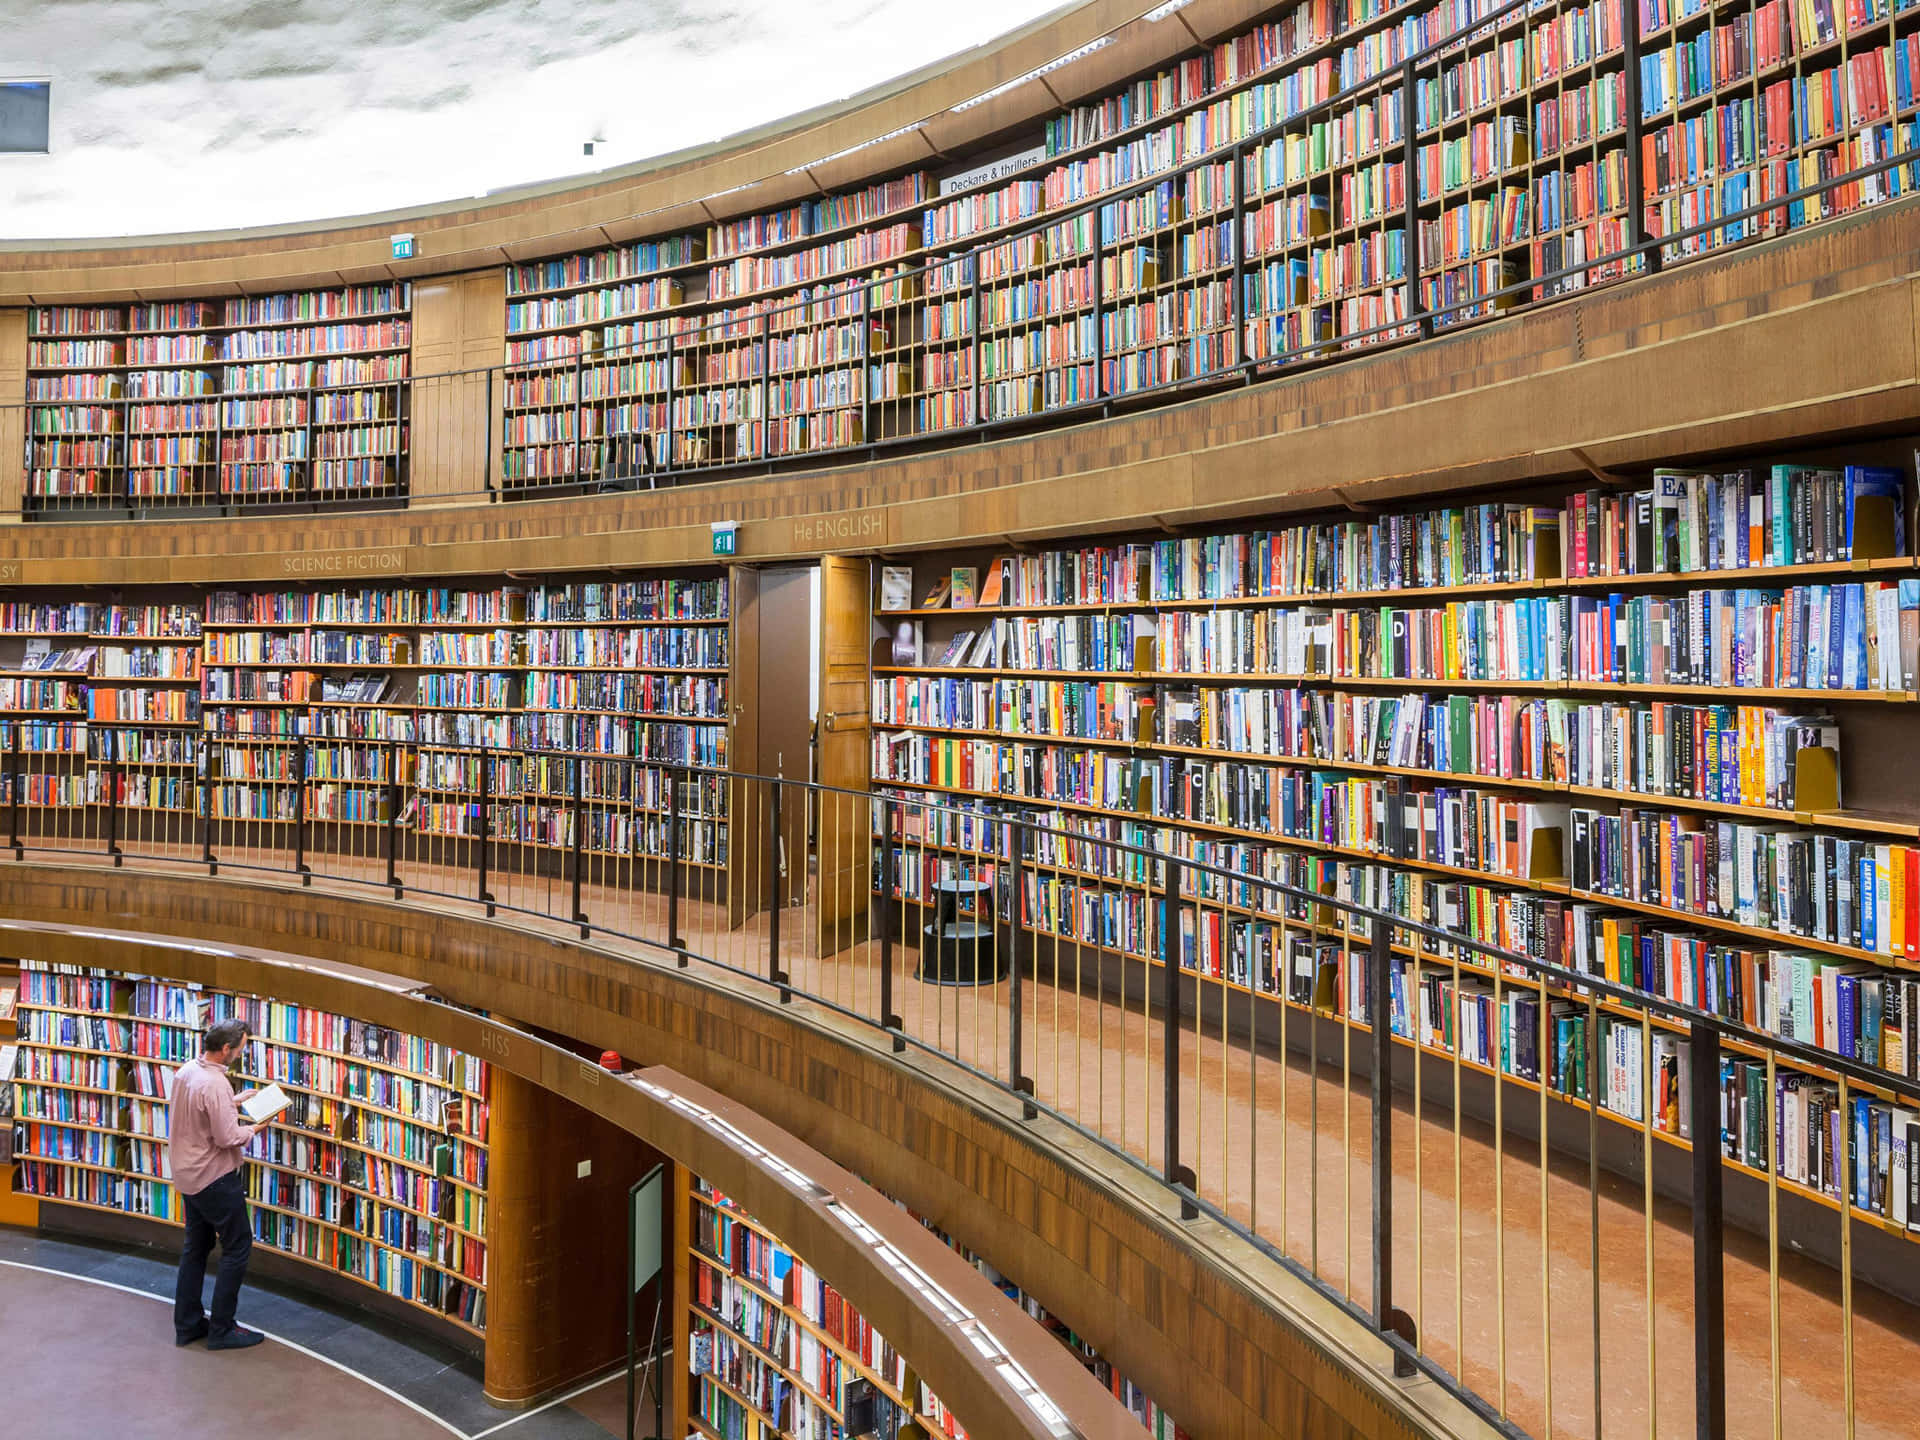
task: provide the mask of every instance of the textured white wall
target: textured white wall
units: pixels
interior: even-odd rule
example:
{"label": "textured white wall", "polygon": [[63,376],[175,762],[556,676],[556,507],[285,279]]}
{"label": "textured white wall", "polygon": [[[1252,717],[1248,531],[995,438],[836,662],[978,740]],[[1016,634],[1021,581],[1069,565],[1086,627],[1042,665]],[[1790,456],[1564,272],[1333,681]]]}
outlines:
{"label": "textured white wall", "polygon": [[[323,218],[484,194],[487,190],[633,162],[826,103],[989,39],[1057,6],[1058,0],[355,0],[0,0],[0,75],[53,77],[52,154],[0,157],[0,239],[150,234]],[[588,159],[581,142],[603,135]]]}

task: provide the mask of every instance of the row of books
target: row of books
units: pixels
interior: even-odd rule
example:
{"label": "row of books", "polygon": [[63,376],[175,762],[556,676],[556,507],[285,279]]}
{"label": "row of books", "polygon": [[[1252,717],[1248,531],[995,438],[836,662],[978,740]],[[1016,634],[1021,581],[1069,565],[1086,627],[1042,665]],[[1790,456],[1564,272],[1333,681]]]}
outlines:
{"label": "row of books", "polygon": [[1229,761],[1137,756],[1016,742],[963,740],[907,733],[876,740],[874,780],[1120,811],[1157,819],[1268,835],[1306,845],[1529,879],[1567,878],[1575,892],[1617,897],[1682,916],[1694,915],[1891,957],[1910,955],[1920,902],[1920,848],[1641,806],[1624,806],[1619,813],[1533,801],[1491,791]]}
{"label": "row of books", "polygon": [[1575,807],[1568,818],[1568,877],[1574,891],[1629,900],[1679,914],[1696,914],[1752,928],[1817,940],[1874,955],[1910,958],[1920,954],[1915,922],[1920,922],[1920,850],[1910,846],[1625,806],[1617,815]]}
{"label": "row of books", "polygon": [[[1282,688],[1243,690],[1050,681],[894,678],[875,679],[871,716],[877,726],[1144,743],[1322,763],[1347,764],[1620,791],[1783,811],[1830,811],[1840,808],[1839,729],[1832,717],[1757,706],[1689,705],[1664,702],[1589,703],[1510,695],[1368,695]],[[1810,756],[1823,751],[1817,775]]]}
{"label": "row of books", "polygon": [[956,631],[936,654],[915,625],[896,632],[894,665],[1072,671],[1101,675],[1186,673],[1271,680],[1337,679],[1595,684],[1906,693],[1920,674],[1920,582],[1903,580],[1766,589],[1702,589],[1668,594],[1554,595],[1455,601],[1429,608],[1239,608],[1153,613],[990,618],[982,628]]}
{"label": "row of books", "polygon": [[1559,507],[1490,504],[1250,532],[997,557],[986,570],[982,603],[1022,606],[1124,604],[1470,586],[1573,578],[1710,572],[1828,563],[1906,555],[1910,489],[1903,472],[1886,468],[1777,465],[1768,469],[1719,472],[1656,471],[1654,487],[1619,496],[1579,491]]}
{"label": "row of books", "polygon": [[[1377,865],[1294,856],[1274,870],[1274,878],[1478,937],[1509,950],[1632,986],[1910,1079],[1920,1075],[1913,1031],[1920,984],[1910,973],[1822,954],[1784,951],[1575,901],[1391,871]],[[1298,1003],[1328,1003],[1334,994],[1349,993],[1356,1018],[1365,1019],[1365,991],[1355,976],[1348,992],[1299,956],[1309,954],[1339,970],[1344,947],[1319,937],[1341,926],[1335,911],[1256,889],[1203,895],[1183,906],[1178,928],[1186,967],[1278,995],[1290,952],[1299,968],[1288,992]],[[1164,954],[1165,912],[1136,878],[1127,888],[1098,878],[1045,872],[1058,852],[1036,842],[1022,882],[1022,921],[1064,937],[1153,956]],[[924,883],[961,869],[990,882],[998,868],[993,859],[950,858],[915,867],[910,846],[893,861],[902,895],[925,897]],[[1465,953],[1450,957],[1444,944],[1422,939],[1419,950],[1442,962],[1457,958],[1466,981],[1486,997],[1494,988],[1484,961]],[[1519,970],[1506,977],[1508,992],[1524,996],[1532,983]],[[1411,932],[1394,937],[1403,952],[1415,946]],[[1366,926],[1357,920],[1349,927],[1363,943]],[[1452,969],[1427,971],[1451,981]],[[1493,1064],[1485,1053],[1468,1057]]]}
{"label": "row of books", "polygon": [[[727,1196],[695,1176],[691,1208],[689,1311],[692,1324],[689,1367],[701,1386],[720,1381],[704,1392],[704,1405],[724,1424],[742,1421],[741,1407],[781,1433],[830,1435],[893,1434],[907,1420],[944,1413],[898,1352],[811,1268]],[[719,1428],[719,1435],[755,1433],[749,1430]]]}

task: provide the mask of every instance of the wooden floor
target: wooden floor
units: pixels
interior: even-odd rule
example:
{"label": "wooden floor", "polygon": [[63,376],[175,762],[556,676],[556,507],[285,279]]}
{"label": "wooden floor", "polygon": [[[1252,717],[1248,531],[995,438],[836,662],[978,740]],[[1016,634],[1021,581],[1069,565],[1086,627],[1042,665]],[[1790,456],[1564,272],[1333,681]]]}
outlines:
{"label": "wooden floor", "polygon": [[[1430,1068],[1417,1128],[1410,1094],[1400,1094],[1394,1139],[1396,1303],[1413,1314],[1424,1352],[1534,1436],[1676,1436],[1693,1433],[1692,1241],[1686,1206],[1646,1198],[1639,1175],[1606,1175],[1590,1190],[1586,1161],[1555,1152],[1544,1176],[1535,1142],[1538,1093],[1505,1085],[1505,1139],[1470,1113],[1456,1121],[1449,1078],[1435,1086]],[[1339,1062],[1309,1065],[1299,1031],[1317,1022],[1322,1056],[1365,1052],[1367,1034],[1294,1013],[1283,1053],[1276,1010],[1263,1007],[1253,1025],[1223,1037],[1218,1002],[1182,1022],[1182,1154],[1206,1198],[1361,1305],[1371,1305],[1369,1102],[1366,1081]],[[1920,1434],[1920,1311],[1864,1284],[1854,1286],[1850,1383],[1836,1273],[1785,1248],[1779,1262],[1778,1362],[1766,1238],[1730,1230],[1725,1244],[1730,1435],[1758,1440],[1911,1440]],[[1061,956],[1059,980],[1022,980],[1023,1066],[1041,1102],[1157,1170],[1163,1142],[1163,1018],[1147,1008],[1137,980],[1101,974],[1096,955]],[[1002,1081],[1009,1077],[1012,985],[944,986],[916,979],[917,951],[891,946],[892,999],[907,1036]],[[866,914],[823,947],[812,886],[805,905],[780,912],[781,958],[796,991],[865,1018],[878,1015],[884,948]],[[605,932],[665,940],[667,907],[657,864],[611,860],[583,880],[580,899],[602,947],[648,949]],[[677,916],[686,948],[760,986],[768,975],[768,914],[731,925],[724,906],[686,897]],[[507,922],[574,935],[570,881],[494,865],[487,886]],[[409,897],[426,906],[476,903],[478,870],[425,861],[400,866]],[[365,892],[385,877],[383,859],[327,854],[315,886]],[[153,858],[191,859],[189,847],[153,845]],[[287,863],[281,848],[258,856],[267,868]],[[827,910],[856,912],[855,896]]]}

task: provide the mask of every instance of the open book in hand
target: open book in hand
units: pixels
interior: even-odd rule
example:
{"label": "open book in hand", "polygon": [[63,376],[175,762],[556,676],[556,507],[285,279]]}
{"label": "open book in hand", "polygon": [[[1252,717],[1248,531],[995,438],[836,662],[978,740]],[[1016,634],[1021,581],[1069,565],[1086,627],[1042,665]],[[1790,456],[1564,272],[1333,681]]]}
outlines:
{"label": "open book in hand", "polygon": [[292,1102],[291,1097],[277,1085],[272,1084],[256,1092],[240,1105],[241,1112],[250,1124],[260,1124],[270,1120],[289,1107]]}

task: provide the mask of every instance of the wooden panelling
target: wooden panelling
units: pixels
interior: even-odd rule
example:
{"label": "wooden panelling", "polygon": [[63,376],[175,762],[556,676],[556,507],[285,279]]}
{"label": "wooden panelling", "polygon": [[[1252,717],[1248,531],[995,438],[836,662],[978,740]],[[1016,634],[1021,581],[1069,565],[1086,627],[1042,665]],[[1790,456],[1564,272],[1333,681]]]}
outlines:
{"label": "wooden panelling", "polygon": [[[1017,1107],[963,1075],[916,1055],[898,1057],[833,1016],[779,1003],[738,979],[633,962],[547,932],[535,935],[453,911],[319,891],[295,893],[242,881],[24,863],[0,868],[0,916],[195,937],[205,944],[268,945],[422,980],[460,1004],[486,1008],[692,1077],[811,1145],[941,1225],[1065,1320],[1199,1436],[1382,1440],[1492,1432],[1430,1384],[1400,1389],[1381,1373],[1381,1350],[1357,1325],[1280,1267],[1208,1223],[1181,1226],[1148,1181],[1047,1119],[1022,1125]],[[806,1255],[834,1244],[797,1200],[733,1157],[700,1150],[679,1126],[637,1131],[729,1192]],[[631,1089],[576,1061],[533,1077],[612,1119]],[[910,1356],[925,1332],[899,1296],[847,1288],[848,1297]],[[456,1010],[424,1017],[410,1010],[402,1023],[526,1073],[511,1054],[495,1054],[459,1026],[478,1022]],[[6,929],[0,946],[68,962],[91,952],[86,941]],[[928,1363],[921,1373],[978,1434],[1012,1433],[972,1420],[969,1401]],[[252,976],[243,982],[300,1000],[292,978]],[[217,957],[181,956],[179,963],[237,972]],[[175,958],[142,950],[142,968],[171,966]],[[353,1007],[333,995],[313,1002]]]}
{"label": "wooden panelling", "polygon": [[28,352],[26,311],[0,309],[0,515],[10,519],[19,517],[21,498],[24,492],[25,432],[26,412],[17,402],[24,398]]}
{"label": "wooden panelling", "polygon": [[412,504],[417,508],[447,503],[454,497],[469,503],[484,492],[490,458],[499,448],[501,401],[496,377],[483,372],[500,364],[505,350],[505,283],[503,270],[495,269],[419,282],[414,289],[414,341],[412,363],[417,380],[413,386],[410,468]]}
{"label": "wooden panelling", "polygon": [[[994,102],[953,115],[952,106],[1110,32],[1118,33],[1127,66],[1115,70],[1105,50],[1085,61],[1085,84],[1109,86],[1125,72],[1194,43],[1188,31],[1140,21],[1151,0],[1086,0],[983,45],[837,103],[598,177],[526,187],[495,200],[446,202],[377,218],[224,233],[178,242],[104,240],[42,249],[30,242],[0,247],[0,304],[219,294],[333,284],[388,277],[416,279],[608,243],[608,235],[659,234],[687,224],[689,212],[720,218],[756,213],[812,194],[815,181],[793,169],[923,119],[937,119],[938,143],[951,150],[977,144],[1009,125],[1023,124],[1036,139],[1043,119],[1059,109],[1049,84],[1024,84]],[[1220,33],[1241,28],[1270,6],[1265,0],[1224,0],[1210,7]],[[882,177],[881,161],[907,163],[913,151],[874,146],[849,173],[854,184]],[[392,263],[388,236],[402,229],[415,233],[415,259]],[[1078,64],[1049,77],[1052,84],[1079,91],[1083,83]]]}
{"label": "wooden panelling", "polygon": [[742,560],[875,552],[1146,528],[1535,479],[1583,477],[1586,463],[1619,468],[1732,449],[1762,450],[1833,432],[1911,426],[1920,412],[1915,333],[1919,325],[1920,207],[1903,205],[1421,344],[1179,404],[928,455],[650,493],[355,516],[172,522],[127,528],[70,524],[0,527],[0,583],[270,580],[294,572],[306,555],[394,557],[391,573],[429,576],[710,561],[710,521],[737,520]]}
{"label": "wooden panelling", "polygon": [[[1137,1440],[1138,1424],[1082,1368],[1077,1359],[948,1248],[850,1172],[746,1107],[668,1067],[653,1065],[635,1076],[650,1088],[614,1078],[568,1050],[475,1013],[429,1000],[410,990],[281,952],[209,946],[196,929],[190,937],[88,928],[55,921],[42,925],[0,922],[8,948],[51,963],[113,968],[271,994],[442,1041],[488,1061],[658,1146],[743,1204],[785,1239],[918,1367],[918,1372],[978,1435],[1044,1440],[1050,1429],[982,1359],[972,1343],[919,1288],[902,1283],[890,1258],[827,1209],[829,1199],[864,1221],[894,1253],[903,1256],[1001,1337],[1084,1440]],[[793,1186],[762,1160],[770,1154],[812,1184]],[[72,886],[53,885],[78,900]]]}
{"label": "wooden panelling", "polygon": [[509,1070],[495,1069],[492,1084],[488,1207],[489,1269],[485,1392],[496,1404],[527,1405],[624,1360],[626,1340],[623,1251],[615,1239],[626,1234],[627,1189],[662,1157],[646,1143]]}

